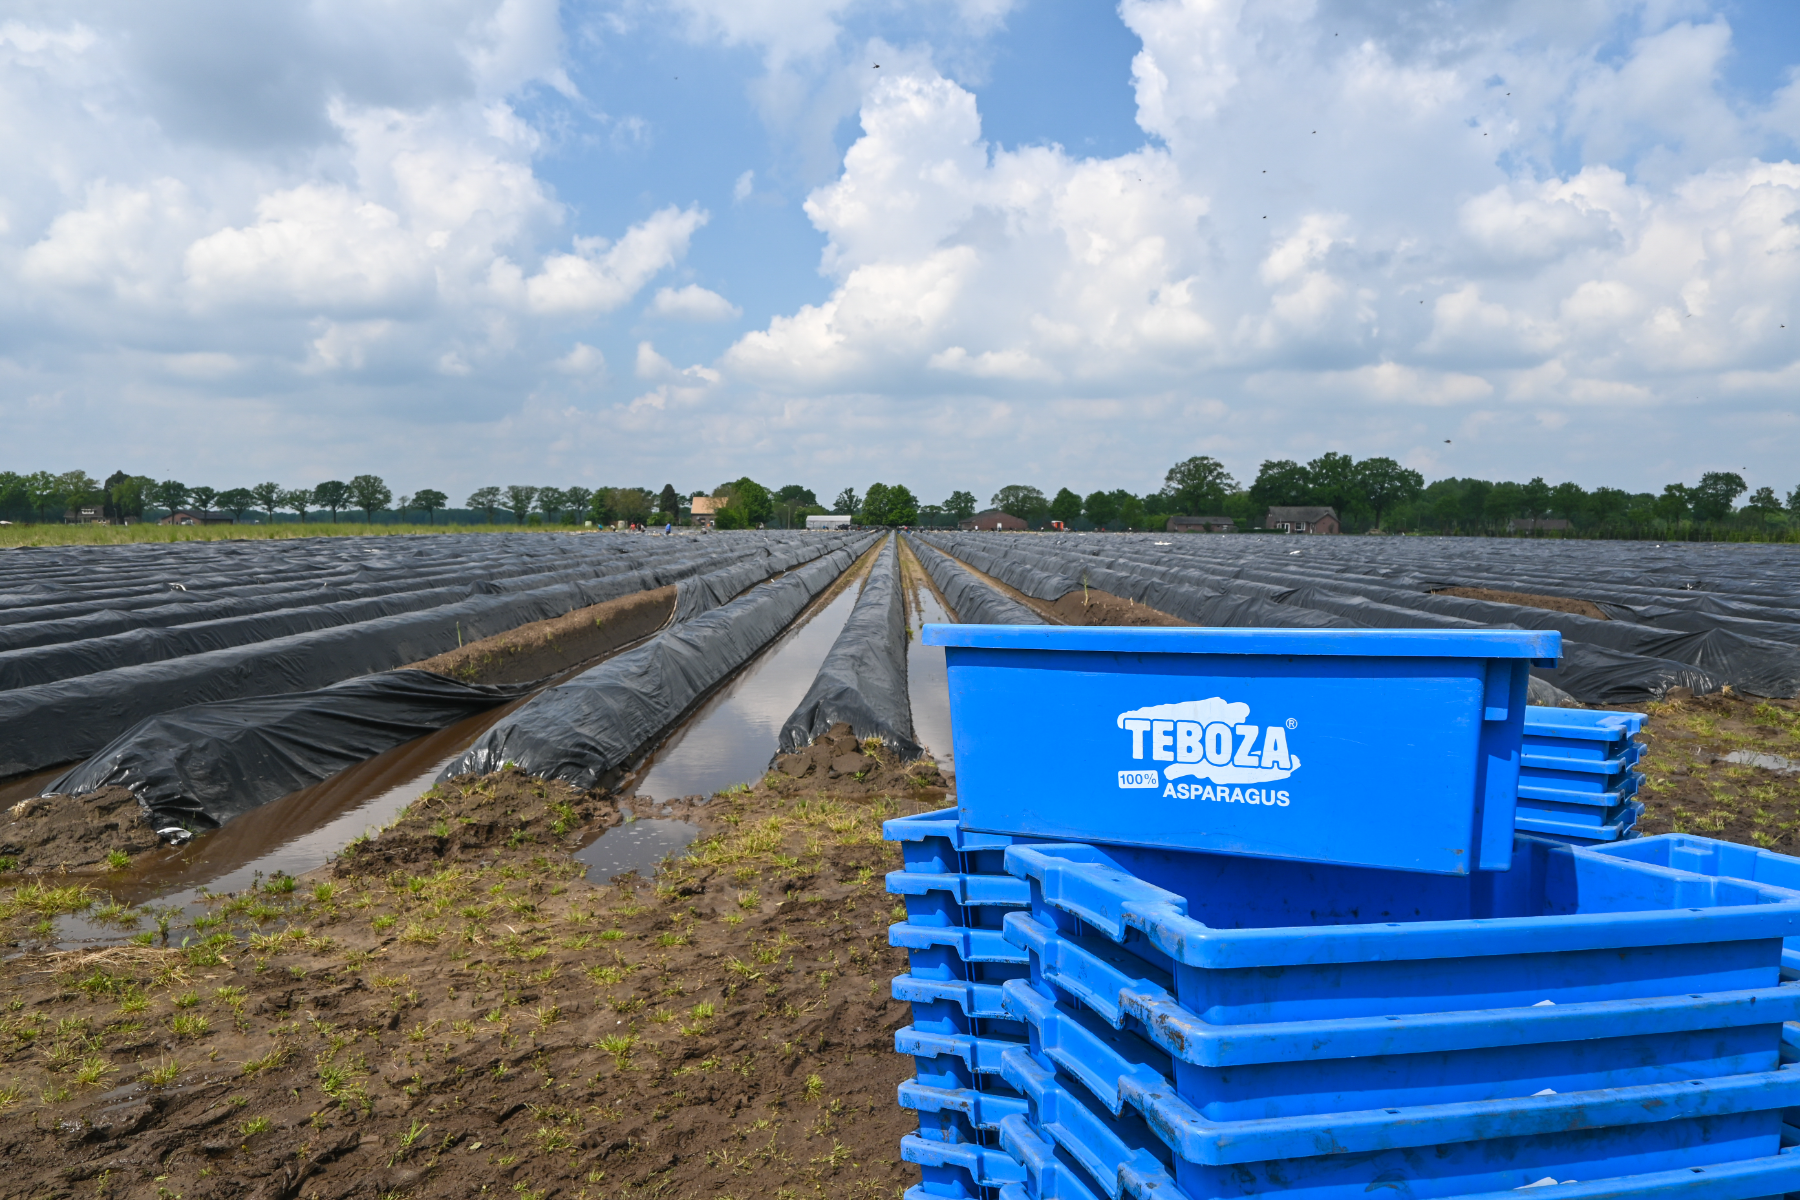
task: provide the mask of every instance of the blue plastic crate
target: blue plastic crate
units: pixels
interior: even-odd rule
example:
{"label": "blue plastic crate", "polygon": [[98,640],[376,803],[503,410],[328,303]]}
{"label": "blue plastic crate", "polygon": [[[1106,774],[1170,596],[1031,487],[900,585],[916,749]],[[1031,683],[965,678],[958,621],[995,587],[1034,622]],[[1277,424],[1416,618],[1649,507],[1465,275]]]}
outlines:
{"label": "blue plastic crate", "polygon": [[[945,646],[963,827],[1033,839],[1069,839],[1456,875],[1508,869],[1524,720],[1527,665],[1555,660],[1561,639],[1553,630],[1458,630],[1133,629],[932,624],[921,630],[924,643]],[[1054,729],[1055,772],[1047,776],[1036,733]]]}
{"label": "blue plastic crate", "polygon": [[921,1167],[922,1183],[906,1192],[907,1200],[919,1200],[923,1197],[942,1197],[951,1200],[985,1200],[996,1189],[1008,1183],[1023,1183],[1026,1177],[1024,1167],[1003,1149],[963,1143],[938,1141],[916,1136],[906,1136],[901,1141],[901,1159]]}
{"label": "blue plastic crate", "polygon": [[1596,796],[1601,803],[1617,803],[1635,794],[1643,779],[1643,773],[1632,768],[1609,774],[1545,770],[1526,767],[1521,770],[1518,790],[1521,797],[1532,796],[1558,800],[1578,796]]}
{"label": "blue plastic crate", "polygon": [[986,1089],[934,1087],[912,1078],[898,1085],[899,1106],[919,1113],[921,1125],[919,1136],[938,1141],[959,1141],[985,1145],[996,1144],[995,1136],[1000,1120],[1007,1116],[1026,1112],[1025,1100],[1008,1085],[985,1080]]}
{"label": "blue plastic crate", "polygon": [[[1642,773],[1632,771],[1604,781],[1612,785],[1605,789],[1595,789],[1554,787],[1521,780],[1518,791],[1520,801],[1536,800],[1601,807],[1615,807],[1629,800],[1636,794],[1643,780]],[[1595,776],[1598,783],[1602,777]]]}
{"label": "blue plastic crate", "polygon": [[1642,744],[1635,740],[1647,719],[1641,712],[1597,712],[1586,709],[1549,709],[1529,704],[1525,711],[1525,755],[1559,760],[1563,763],[1603,763],[1625,756],[1634,761],[1643,754]]}
{"label": "blue plastic crate", "polygon": [[[1692,834],[1672,833],[1637,838],[1604,847],[1594,847],[1595,852],[1624,860],[1647,863],[1698,874],[1749,881],[1767,887],[1788,889],[1800,895],[1800,857]],[[1800,972],[1800,935],[1785,940],[1782,956],[1783,970],[1791,974]]]}
{"label": "blue plastic crate", "polygon": [[[1221,1200],[1274,1192],[1309,1200],[1365,1200],[1372,1191],[1408,1197],[1453,1197],[1487,1193],[1516,1196],[1516,1189],[1542,1185],[1542,1180],[1607,1181],[1613,1186],[1553,1185],[1547,1195],[1648,1195],[1658,1182],[1673,1180],[1685,1194],[1740,1198],[1778,1193],[1800,1174],[1778,1147],[1780,1113],[1752,1108],[1704,1115],[1660,1109],[1649,1122],[1630,1112],[1631,1123],[1572,1128],[1515,1113],[1513,1122],[1495,1121],[1474,1138],[1446,1143],[1392,1147],[1352,1132],[1347,1146],[1315,1141],[1292,1155],[1221,1163],[1197,1161],[1183,1152],[1191,1122],[1165,1114],[1150,1123],[1110,1115],[1103,1099],[1016,1048],[1007,1055],[1008,1074],[1031,1101],[1031,1113],[1001,1121],[1001,1143],[1026,1165],[1028,1183],[1037,1177],[1028,1159],[1048,1157],[1042,1145],[1050,1142],[1108,1197],[1136,1196],[1172,1200]],[[1401,1134],[1407,1131],[1384,1110],[1362,1115],[1372,1129]],[[1500,1127],[1512,1122],[1545,1126],[1533,1133],[1515,1133]],[[1711,1176],[1711,1191],[1696,1187],[1678,1176]]]}
{"label": "blue plastic crate", "polygon": [[996,1039],[961,1033],[937,1033],[908,1025],[895,1032],[895,1048],[898,1053],[914,1057],[915,1079],[922,1086],[953,1090],[958,1089],[984,1090],[979,1083],[982,1076],[998,1077],[1000,1070],[999,1056],[1004,1050],[1022,1044],[1015,1040]]}
{"label": "blue plastic crate", "polygon": [[1644,809],[1642,802],[1630,801],[1613,810],[1597,810],[1549,804],[1538,800],[1527,807],[1522,804],[1515,822],[1519,831],[1533,836],[1580,846],[1600,845],[1635,836],[1634,828]]}
{"label": "blue plastic crate", "polygon": [[909,924],[936,926],[999,929],[1006,911],[1028,907],[1029,887],[1021,880],[1005,874],[929,873],[895,871],[886,876],[887,892],[902,897]]}
{"label": "blue plastic crate", "polygon": [[1530,777],[1540,772],[1556,772],[1606,776],[1617,775],[1632,769],[1643,759],[1648,749],[1645,744],[1633,741],[1606,747],[1610,757],[1598,758],[1570,757],[1561,752],[1560,748],[1534,738],[1528,733],[1522,741],[1521,777]]}
{"label": "blue plastic crate", "polygon": [[1097,933],[1171,975],[1181,1007],[1215,1024],[1368,1017],[1666,996],[1774,986],[1779,981],[1780,939],[1800,934],[1800,894],[1762,884],[1665,868],[1521,835],[1513,871],[1455,878],[1205,855],[1072,845],[1012,847],[1006,854],[1009,871],[1032,881],[1032,919],[1061,933]]}
{"label": "blue plastic crate", "polygon": [[1168,1018],[1147,1027],[1131,1017],[1085,1009],[1081,991],[1014,981],[1006,987],[1007,1005],[1032,1027],[1031,1052],[1101,1094],[1115,1095],[1127,1078],[1146,1089],[1168,1088],[1199,1116],[1222,1130],[1306,1117],[1327,1131],[1337,1114],[1379,1107],[1403,1111],[1408,1124],[1424,1129],[1472,1103],[1513,1101],[1542,1094],[1599,1094],[1608,1089],[1691,1085],[1692,1081],[1757,1075],[1781,1066],[1782,1021],[1800,1017],[1800,990],[1792,986],[1732,993],[1724,999],[1672,997],[1657,1002],[1559,1006],[1580,1010],[1573,1017],[1501,1010],[1450,1013],[1398,1022],[1388,1036],[1368,1020],[1300,1022],[1288,1026],[1210,1027],[1166,1003],[1146,1006],[1141,988],[1133,1008],[1153,1007]]}
{"label": "blue plastic crate", "polygon": [[911,873],[962,873],[1004,876],[1003,857],[1005,848],[1018,840],[1008,835],[977,832],[960,826],[960,809],[954,806],[918,815],[888,819],[882,826],[884,840],[900,843],[905,871]]}
{"label": "blue plastic crate", "polygon": [[[999,1200],[1104,1200],[1107,1195],[1068,1153],[1038,1131],[1024,1115],[1003,1119],[999,1130],[1001,1146],[1025,1169],[1025,1182],[1004,1184],[999,1192]],[[1185,1200],[1178,1192],[1146,1191],[1133,1193],[1147,1200]]]}

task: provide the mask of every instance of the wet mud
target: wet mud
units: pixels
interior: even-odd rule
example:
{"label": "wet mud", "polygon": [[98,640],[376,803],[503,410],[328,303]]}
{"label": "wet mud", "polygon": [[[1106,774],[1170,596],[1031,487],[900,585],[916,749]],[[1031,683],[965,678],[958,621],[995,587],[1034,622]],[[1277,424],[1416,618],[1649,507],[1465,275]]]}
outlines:
{"label": "wet mud", "polygon": [[[587,882],[579,848],[624,829],[617,801],[511,772],[439,784],[388,827],[307,876],[268,876],[235,893],[212,895],[202,919],[170,928],[78,889],[31,884],[0,899],[8,954],[0,973],[0,1154],[9,1164],[0,1196],[346,1197],[894,1195],[917,1180],[895,1151],[917,1119],[893,1103],[894,1087],[913,1070],[891,1047],[909,1012],[887,994],[904,956],[885,944],[890,908],[881,876],[901,860],[878,834],[882,818],[942,806],[944,781],[927,761],[901,767],[878,756],[864,776],[800,782],[779,774],[685,810],[702,831],[687,855],[599,888]],[[51,952],[42,947],[55,913],[76,908],[134,932],[135,942],[98,950]]]}

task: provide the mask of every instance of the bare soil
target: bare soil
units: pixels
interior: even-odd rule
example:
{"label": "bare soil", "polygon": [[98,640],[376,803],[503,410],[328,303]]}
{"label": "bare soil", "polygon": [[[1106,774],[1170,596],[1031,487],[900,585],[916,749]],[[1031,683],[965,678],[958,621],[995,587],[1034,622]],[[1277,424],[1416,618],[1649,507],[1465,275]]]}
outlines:
{"label": "bare soil", "polygon": [[1600,620],[1609,619],[1603,610],[1589,600],[1471,587],[1438,588],[1432,593],[1581,615]]}
{"label": "bare soil", "polygon": [[[1647,777],[1639,795],[1647,807],[1637,826],[1643,833],[1688,832],[1800,855],[1800,702],[1746,698],[1728,692],[1699,697],[1682,695],[1648,706],[1650,746],[1641,765]],[[1724,761],[1735,750],[1793,760],[1796,771]]]}
{"label": "bare soil", "polygon": [[543,679],[611,654],[657,631],[667,622],[674,609],[676,589],[673,585],[627,596],[526,625],[469,644],[408,666],[445,675],[471,683],[520,683]]}
{"label": "bare soil", "polygon": [[[894,1103],[894,1086],[912,1071],[891,1040],[910,1015],[887,991],[905,958],[885,944],[892,907],[881,878],[900,858],[878,833],[882,818],[942,806],[945,783],[928,760],[902,767],[876,749],[866,771],[794,779],[780,772],[687,810],[704,828],[688,857],[666,863],[653,880],[590,886],[571,852],[620,818],[615,800],[511,772],[441,784],[384,832],[302,879],[277,877],[215,900],[193,929],[169,928],[166,916],[111,905],[92,887],[33,880],[0,895],[0,1066],[0,1197],[268,1197],[709,1197],[893,1196],[918,1178],[896,1150],[917,1119]],[[54,914],[73,910],[136,932],[136,942],[97,951],[50,951]]]}
{"label": "bare soil", "polygon": [[129,788],[109,787],[84,796],[30,797],[11,806],[0,820],[0,873],[99,873],[122,868],[128,858],[157,848],[161,842]]}
{"label": "bare soil", "polygon": [[1096,589],[1082,589],[1070,592],[1053,602],[1030,597],[959,559],[957,563],[983,582],[1036,612],[1051,624],[1086,626],[1185,626],[1189,623],[1157,609]]}

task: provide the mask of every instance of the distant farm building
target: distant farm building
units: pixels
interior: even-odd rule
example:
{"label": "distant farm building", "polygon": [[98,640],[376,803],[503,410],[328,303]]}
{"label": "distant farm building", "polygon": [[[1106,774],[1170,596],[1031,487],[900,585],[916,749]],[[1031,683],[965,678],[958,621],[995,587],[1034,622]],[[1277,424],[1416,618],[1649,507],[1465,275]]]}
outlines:
{"label": "distant farm building", "polygon": [[1227,516],[1195,516],[1177,515],[1169,518],[1166,525],[1166,532],[1184,532],[1223,533],[1236,532],[1235,519]]}
{"label": "distant farm building", "polygon": [[1549,518],[1542,519],[1524,518],[1514,518],[1509,521],[1508,532],[1567,531],[1572,527],[1567,519]]}
{"label": "distant farm building", "polygon": [[101,502],[71,507],[65,511],[64,522],[73,524],[106,523],[105,507]]}
{"label": "distant farm building", "polygon": [[1265,519],[1265,528],[1291,533],[1318,534],[1338,534],[1342,531],[1338,516],[1331,506],[1284,506],[1270,508]]}
{"label": "distant farm building", "polygon": [[810,515],[805,518],[807,530],[846,530],[850,528],[852,519],[849,515],[829,514],[825,515]]}
{"label": "distant farm building", "polygon": [[1026,522],[1021,518],[997,509],[992,509],[975,515],[960,522],[958,527],[963,530],[990,530],[1022,531],[1027,528]]}
{"label": "distant farm building", "polygon": [[715,526],[716,512],[727,503],[727,499],[696,494],[691,498],[690,511],[692,526],[704,529],[711,529]]}

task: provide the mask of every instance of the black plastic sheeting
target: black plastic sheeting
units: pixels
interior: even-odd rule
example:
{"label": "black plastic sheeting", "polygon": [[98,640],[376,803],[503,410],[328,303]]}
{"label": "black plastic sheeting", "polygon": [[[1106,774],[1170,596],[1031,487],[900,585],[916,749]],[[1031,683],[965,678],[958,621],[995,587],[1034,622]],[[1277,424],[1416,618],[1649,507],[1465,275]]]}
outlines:
{"label": "black plastic sheeting", "polygon": [[193,706],[145,720],[83,764],[52,782],[42,794],[81,795],[114,785],[128,787],[158,825],[175,825],[195,831],[211,828],[401,744],[528,694],[537,684],[473,685],[427,671],[401,670],[362,677],[310,692]]}
{"label": "black plastic sheeting", "polygon": [[920,757],[924,751],[915,740],[907,678],[907,630],[895,539],[890,537],[872,566],[851,613],[803,699],[783,725],[779,739],[780,752],[789,753],[809,745],[838,723],[848,724],[859,739],[878,737],[905,762]]}
{"label": "black plastic sheeting", "polygon": [[876,539],[866,536],[750,591],[721,607],[674,625],[644,644],[542,693],[509,714],[446,769],[443,776],[489,773],[509,762],[532,774],[590,788],[630,761],[643,747],[670,728],[681,715],[787,627],[811,600],[827,589]]}
{"label": "black plastic sheeting", "polygon": [[980,580],[952,558],[915,537],[908,537],[910,546],[959,623],[1025,625],[1046,623],[1036,612]]}
{"label": "black plastic sheeting", "polygon": [[[193,653],[163,661],[131,664],[0,693],[0,776],[19,774],[86,757],[145,718],[198,704],[316,690],[338,682],[429,658],[462,644],[619,597],[672,584],[719,567],[721,561],[736,561],[765,577],[796,558],[821,554],[845,543],[844,535],[799,534],[772,537],[759,534],[673,539],[632,539],[631,553],[614,553],[526,577],[533,583],[550,576],[579,576],[521,591],[483,580],[441,594],[452,603]],[[84,643],[45,648],[56,652],[81,653]],[[601,542],[618,535],[589,535],[583,542]],[[529,560],[538,565],[552,560],[540,555]]]}
{"label": "black plastic sheeting", "polygon": [[[1800,691],[1800,652],[1784,638],[1746,637],[1742,621],[1733,629],[1676,630],[1432,593],[1451,572],[1423,570],[1424,564],[1380,561],[1398,539],[1331,539],[1267,537],[1072,535],[1023,538],[979,534],[929,535],[937,546],[1023,591],[1051,601],[1084,584],[1144,603],[1198,625],[1248,627],[1282,626],[1415,628],[1498,627],[1551,628],[1564,633],[1564,658],[1555,669],[1533,669],[1541,681],[1534,702],[1626,704],[1661,698],[1674,686],[1710,693],[1728,684],[1751,694],[1790,696]],[[1487,578],[1479,585],[1504,590],[1538,590],[1512,579]]]}

